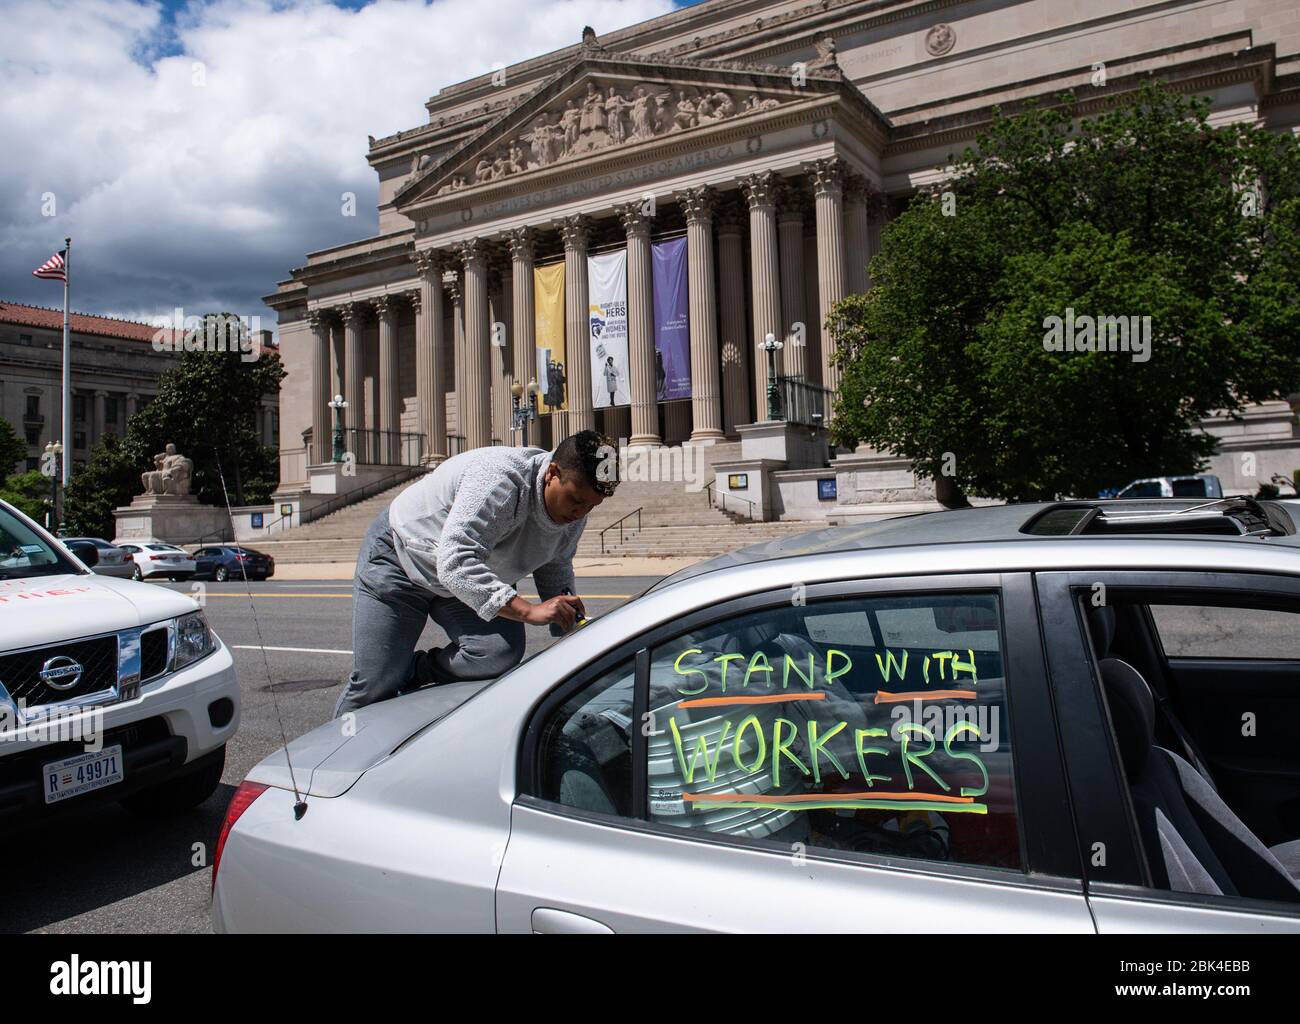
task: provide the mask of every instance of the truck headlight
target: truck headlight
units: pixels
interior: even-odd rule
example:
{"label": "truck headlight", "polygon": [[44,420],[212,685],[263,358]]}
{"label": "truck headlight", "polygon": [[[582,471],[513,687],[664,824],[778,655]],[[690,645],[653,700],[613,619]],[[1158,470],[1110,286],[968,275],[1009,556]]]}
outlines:
{"label": "truck headlight", "polygon": [[199,660],[212,652],[216,646],[213,635],[202,612],[197,611],[178,617],[175,621],[175,641],[173,670],[179,670]]}

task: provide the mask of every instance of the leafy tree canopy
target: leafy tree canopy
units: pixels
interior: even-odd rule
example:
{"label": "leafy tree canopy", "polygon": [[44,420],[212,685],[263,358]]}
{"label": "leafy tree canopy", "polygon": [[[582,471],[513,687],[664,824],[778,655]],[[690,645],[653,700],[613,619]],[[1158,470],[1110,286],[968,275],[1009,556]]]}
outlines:
{"label": "leafy tree canopy", "polygon": [[[1020,501],[1089,495],[1136,477],[1202,469],[1216,442],[1197,425],[1215,410],[1237,415],[1249,403],[1285,397],[1300,387],[1300,141],[1253,126],[1210,127],[1207,103],[1149,84],[1092,118],[1079,119],[1071,96],[1050,110],[1031,106],[1013,117],[997,116],[978,144],[955,159],[950,181],[917,199],[885,230],[869,293],[844,300],[830,314],[843,378],[834,427],[840,444],[866,443],[911,459],[920,470],[971,493]],[[1082,329],[1083,317],[1150,317],[1148,351],[1106,351],[1121,335],[1101,330],[1099,350],[1048,351],[1054,318]]]}

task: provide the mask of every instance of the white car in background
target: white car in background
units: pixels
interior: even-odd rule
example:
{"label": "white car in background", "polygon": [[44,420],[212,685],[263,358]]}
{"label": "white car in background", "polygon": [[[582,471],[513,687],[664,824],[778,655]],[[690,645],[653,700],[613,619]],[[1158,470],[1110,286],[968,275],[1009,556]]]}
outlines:
{"label": "white car in background", "polygon": [[8,836],[19,826],[99,800],[115,800],[142,815],[174,814],[200,804],[218,788],[224,767],[226,745],[238,729],[240,704],[232,657],[192,599],[163,588],[93,574],[78,555],[94,560],[94,546],[82,540],[63,545],[12,506],[0,500],[0,836]]}
{"label": "white car in background", "polygon": [[71,538],[60,538],[65,546],[72,550],[73,554],[80,556],[78,546],[89,545],[95,547],[96,559],[85,563],[91,566],[96,574],[126,578],[134,578],[136,568],[133,556],[122,548],[112,544],[102,538],[92,537],[75,537]]}
{"label": "white car in background", "polygon": [[127,542],[116,545],[131,555],[135,565],[133,579],[142,580],[158,577],[164,577],[171,580],[186,580],[193,576],[196,570],[196,563],[189,554],[177,546],[160,541],[151,540],[142,542]]}

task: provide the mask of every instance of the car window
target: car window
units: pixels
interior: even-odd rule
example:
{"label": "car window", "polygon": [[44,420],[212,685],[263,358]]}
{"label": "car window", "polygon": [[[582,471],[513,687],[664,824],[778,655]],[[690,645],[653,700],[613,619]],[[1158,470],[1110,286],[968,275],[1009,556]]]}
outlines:
{"label": "car window", "polygon": [[1205,497],[1207,493],[1207,486],[1205,481],[1198,479],[1171,480],[1172,496],[1177,497]]}
{"label": "car window", "polygon": [[650,820],[681,828],[837,850],[1015,868],[1021,864],[1002,662],[1003,643],[998,597],[991,593],[859,598],[783,606],[746,614],[693,631],[651,651],[647,798]]}
{"label": "car window", "polygon": [[36,531],[20,518],[0,506],[0,579],[11,579],[32,576],[81,571],[65,558]]}
{"label": "car window", "polygon": [[120,545],[121,549],[128,552],[133,554],[138,552],[141,550],[139,548],[133,545],[123,544],[125,545]]}
{"label": "car window", "polygon": [[630,660],[600,676],[553,711],[544,724],[539,745],[541,783],[538,796],[580,810],[625,816],[632,814],[631,729],[635,672]]}
{"label": "car window", "polygon": [[1150,610],[1166,655],[1172,657],[1252,659],[1300,659],[1300,613],[1279,610],[1201,605],[1151,605]]}
{"label": "car window", "polygon": [[1139,498],[1162,497],[1162,489],[1159,481],[1150,481],[1133,485],[1120,492],[1120,496],[1124,498]]}

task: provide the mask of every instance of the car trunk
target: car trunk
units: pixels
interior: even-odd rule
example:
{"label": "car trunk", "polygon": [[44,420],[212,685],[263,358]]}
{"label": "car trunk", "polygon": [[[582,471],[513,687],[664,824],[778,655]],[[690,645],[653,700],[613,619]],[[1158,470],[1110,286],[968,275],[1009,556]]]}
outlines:
{"label": "car trunk", "polygon": [[[293,780],[303,794],[318,797],[336,797],[346,792],[364,772],[386,758],[411,737],[450,713],[489,684],[491,680],[434,685],[401,697],[371,705],[355,713],[353,735],[345,735],[345,721],[333,720],[291,741],[286,748],[279,749],[253,768],[246,780],[289,790],[294,789]],[[288,769],[292,763],[293,781]]]}

